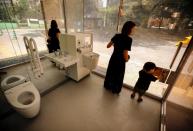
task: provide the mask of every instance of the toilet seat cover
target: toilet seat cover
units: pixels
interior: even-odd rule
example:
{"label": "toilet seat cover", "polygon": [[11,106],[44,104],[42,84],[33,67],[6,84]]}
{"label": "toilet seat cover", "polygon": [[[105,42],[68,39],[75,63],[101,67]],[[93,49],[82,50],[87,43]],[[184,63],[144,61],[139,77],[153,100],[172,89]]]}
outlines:
{"label": "toilet seat cover", "polygon": [[16,86],[20,84],[25,82],[26,80],[26,78],[20,75],[12,75],[7,77],[1,82],[2,91],[3,90],[4,91]]}

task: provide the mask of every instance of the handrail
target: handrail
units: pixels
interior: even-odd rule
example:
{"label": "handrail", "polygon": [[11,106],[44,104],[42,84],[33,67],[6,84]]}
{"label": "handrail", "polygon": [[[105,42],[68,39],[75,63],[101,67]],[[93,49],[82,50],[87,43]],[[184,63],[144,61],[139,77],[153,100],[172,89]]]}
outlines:
{"label": "handrail", "polygon": [[29,57],[30,57],[30,61],[32,69],[33,72],[36,78],[41,77],[39,76],[43,75],[43,70],[40,59],[38,51],[35,40],[32,38],[28,39],[25,35],[23,38],[27,52]]}

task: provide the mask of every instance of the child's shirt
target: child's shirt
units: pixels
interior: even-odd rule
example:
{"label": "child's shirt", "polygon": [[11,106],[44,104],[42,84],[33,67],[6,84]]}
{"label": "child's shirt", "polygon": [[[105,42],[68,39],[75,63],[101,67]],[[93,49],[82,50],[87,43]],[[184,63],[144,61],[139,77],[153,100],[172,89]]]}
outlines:
{"label": "child's shirt", "polygon": [[149,74],[143,70],[139,71],[139,77],[135,85],[135,87],[143,90],[147,90],[148,89],[151,82],[151,81],[155,81],[158,79],[156,77],[151,74]]}

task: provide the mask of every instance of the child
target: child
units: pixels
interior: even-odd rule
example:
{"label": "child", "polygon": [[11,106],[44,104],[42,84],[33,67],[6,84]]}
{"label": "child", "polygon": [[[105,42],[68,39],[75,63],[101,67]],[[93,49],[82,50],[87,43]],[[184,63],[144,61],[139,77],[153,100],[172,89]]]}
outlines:
{"label": "child", "polygon": [[142,97],[148,89],[151,81],[156,81],[157,79],[157,77],[153,75],[154,72],[156,68],[156,65],[154,63],[150,62],[146,62],[143,67],[143,69],[139,71],[139,77],[134,87],[133,93],[131,94],[131,98],[132,100],[135,96],[136,91],[138,93],[138,97],[137,101],[139,102],[143,101]]}

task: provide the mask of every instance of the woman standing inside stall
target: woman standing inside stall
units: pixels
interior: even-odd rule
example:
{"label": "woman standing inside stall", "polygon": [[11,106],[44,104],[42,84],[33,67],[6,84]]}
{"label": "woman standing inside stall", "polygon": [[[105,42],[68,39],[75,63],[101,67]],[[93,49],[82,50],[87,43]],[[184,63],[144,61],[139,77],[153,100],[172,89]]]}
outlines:
{"label": "woman standing inside stall", "polygon": [[132,42],[132,38],[130,36],[135,26],[135,23],[131,21],[127,21],[123,26],[122,30],[120,34],[116,34],[107,45],[107,48],[114,46],[114,50],[109,62],[105,79],[104,83],[104,87],[108,90],[111,90],[112,92],[113,93],[118,94],[120,93],[122,88],[125,71],[125,64],[129,59],[128,51],[132,50],[131,49]]}

